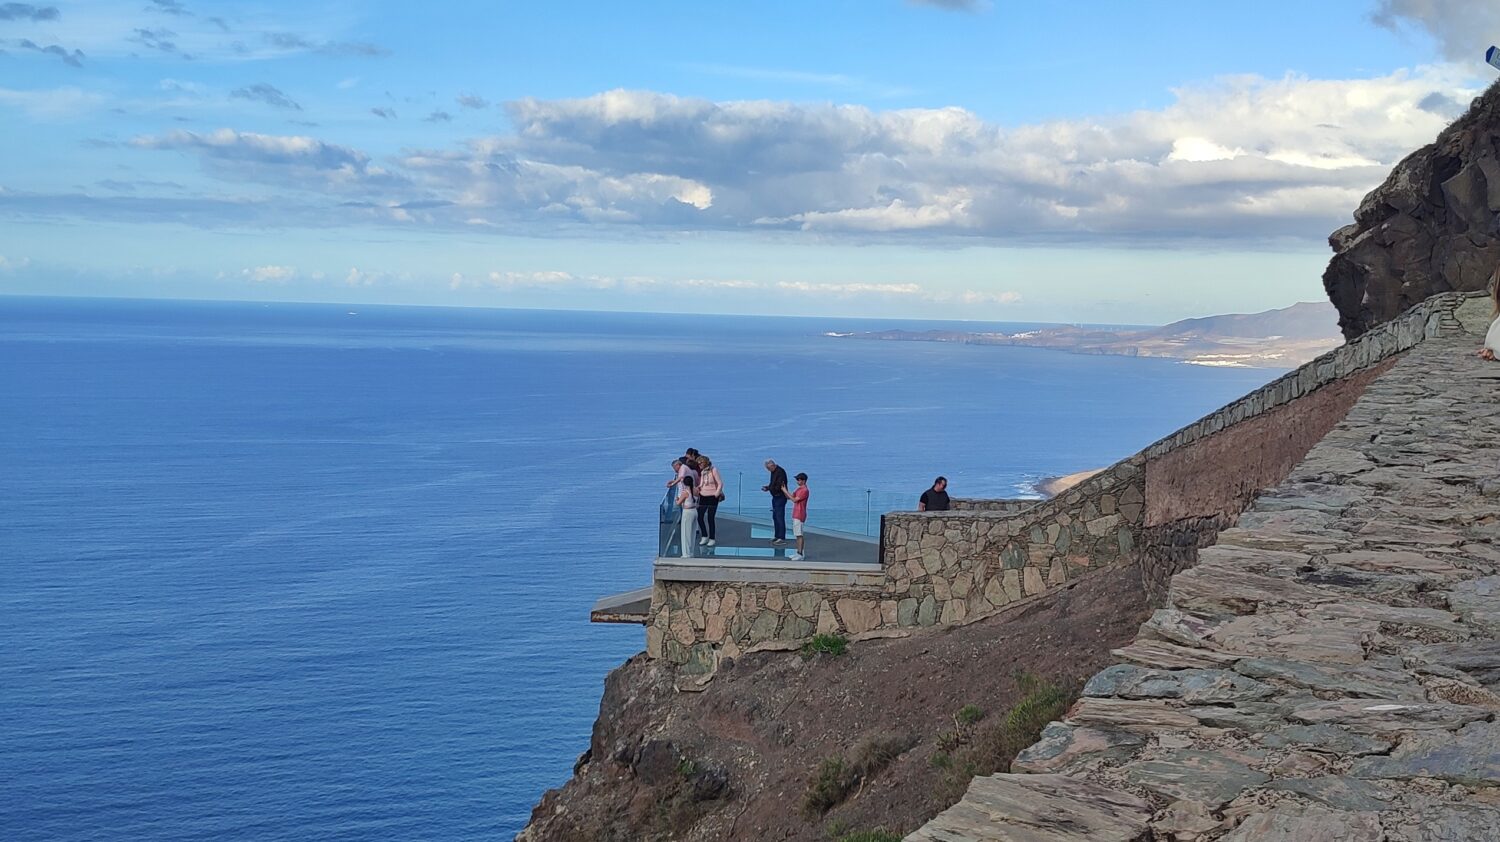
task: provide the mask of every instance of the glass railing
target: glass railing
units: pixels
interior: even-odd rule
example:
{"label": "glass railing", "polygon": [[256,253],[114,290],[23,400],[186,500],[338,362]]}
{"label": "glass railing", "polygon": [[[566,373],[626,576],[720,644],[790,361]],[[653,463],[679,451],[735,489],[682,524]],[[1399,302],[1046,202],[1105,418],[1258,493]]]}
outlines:
{"label": "glass railing", "polygon": [[[806,527],[807,560],[873,563],[878,560],[878,541],[881,515],[892,510],[915,510],[917,494],[904,494],[842,485],[809,483],[810,494]],[[766,482],[763,474],[725,476],[725,499],[717,508],[715,543],[712,547],[698,543],[702,536],[695,524],[689,531],[689,557],[788,558],[794,551],[792,524],[793,503],[786,502],[786,545],[774,545],[773,519],[770,494],[759,489]],[[676,488],[667,490],[659,504],[660,557],[683,557],[682,511],[675,502]]]}

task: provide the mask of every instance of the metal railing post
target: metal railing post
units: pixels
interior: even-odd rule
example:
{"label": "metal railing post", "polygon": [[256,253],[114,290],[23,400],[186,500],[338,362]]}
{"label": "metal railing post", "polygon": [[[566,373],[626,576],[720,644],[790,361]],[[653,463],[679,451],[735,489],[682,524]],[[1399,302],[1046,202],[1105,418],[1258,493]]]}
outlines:
{"label": "metal railing post", "polygon": [[870,535],[871,501],[871,490],[866,488],[866,527],[865,534]]}

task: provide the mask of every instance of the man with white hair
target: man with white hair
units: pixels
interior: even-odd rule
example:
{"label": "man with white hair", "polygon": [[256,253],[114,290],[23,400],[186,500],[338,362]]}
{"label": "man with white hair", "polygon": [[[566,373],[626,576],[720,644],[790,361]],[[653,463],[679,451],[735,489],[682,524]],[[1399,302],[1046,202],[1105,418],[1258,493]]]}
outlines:
{"label": "man with white hair", "polygon": [[774,537],[771,543],[777,546],[786,544],[786,506],[788,501],[787,492],[788,479],[786,471],[770,458],[764,464],[770,475],[769,483],[761,488],[771,495],[771,507]]}

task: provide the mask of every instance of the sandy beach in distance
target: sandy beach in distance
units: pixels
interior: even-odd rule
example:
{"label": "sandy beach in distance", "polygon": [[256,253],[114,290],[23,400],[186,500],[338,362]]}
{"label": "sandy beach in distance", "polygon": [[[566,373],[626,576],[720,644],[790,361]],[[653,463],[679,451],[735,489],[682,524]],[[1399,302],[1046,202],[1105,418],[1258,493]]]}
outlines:
{"label": "sandy beach in distance", "polygon": [[1098,473],[1104,469],[1093,469],[1055,477],[1049,477],[1037,483],[1037,489],[1049,498],[1057,495]]}

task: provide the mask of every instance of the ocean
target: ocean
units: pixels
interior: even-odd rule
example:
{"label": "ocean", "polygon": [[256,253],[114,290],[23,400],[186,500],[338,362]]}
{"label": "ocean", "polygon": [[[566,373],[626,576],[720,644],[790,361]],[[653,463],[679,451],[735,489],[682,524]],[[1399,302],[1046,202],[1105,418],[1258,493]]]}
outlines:
{"label": "ocean", "polygon": [[644,646],[641,628],[590,625],[587,612],[596,597],[649,584],[658,504],[671,457],[691,445],[714,457],[728,483],[729,507],[760,507],[765,458],[811,475],[813,526],[820,501],[869,491],[880,506],[908,504],[941,473],[955,496],[1018,496],[1043,477],[1109,464],[1279,374],[1007,347],[843,339],[824,334],[890,328],[1028,329],[1023,325],[358,306],[0,298],[0,838],[23,840],[510,839],[544,790],[562,784],[587,743],[606,673]]}

